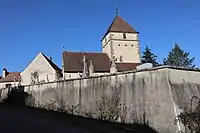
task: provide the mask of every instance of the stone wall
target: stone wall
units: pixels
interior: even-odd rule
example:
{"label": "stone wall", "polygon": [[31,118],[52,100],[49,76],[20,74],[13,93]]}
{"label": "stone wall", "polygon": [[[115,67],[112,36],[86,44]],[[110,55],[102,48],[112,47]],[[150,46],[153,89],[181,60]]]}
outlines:
{"label": "stone wall", "polygon": [[82,79],[73,79],[64,81],[54,82],[48,84],[44,84],[31,86],[25,86],[25,91],[34,96],[37,102],[41,104],[45,104],[53,100],[57,97],[61,98],[65,100],[69,106],[79,104],[91,112],[95,112],[97,107],[96,103],[101,97],[110,96],[114,89],[120,92],[120,98],[121,102],[126,104],[128,108],[128,121],[131,122],[131,112],[133,109],[136,113],[138,118],[143,118],[142,115],[145,114],[145,119],[149,122],[150,126],[154,128],[158,131],[162,133],[174,133],[182,129],[181,123],[175,123],[175,116],[181,112],[184,107],[188,107],[192,96],[196,96],[200,97],[200,72],[197,70],[186,70],[177,68],[169,67],[159,67],[145,70],[114,74],[112,75],[107,75]]}

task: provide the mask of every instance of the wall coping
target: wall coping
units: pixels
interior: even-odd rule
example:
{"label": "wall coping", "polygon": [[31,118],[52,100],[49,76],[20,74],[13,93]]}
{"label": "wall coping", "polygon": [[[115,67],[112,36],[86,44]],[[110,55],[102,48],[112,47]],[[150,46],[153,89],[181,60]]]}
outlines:
{"label": "wall coping", "polygon": [[167,65],[163,65],[163,66],[154,67],[150,68],[146,68],[139,70],[124,71],[124,72],[111,73],[103,75],[93,76],[86,77],[82,78],[81,77],[79,78],[66,79],[55,81],[50,82],[46,83],[43,83],[31,85],[24,85],[25,87],[28,86],[33,86],[37,85],[39,86],[45,84],[56,83],[70,81],[79,80],[88,79],[99,78],[111,76],[121,75],[123,74],[136,73],[150,71],[154,71],[164,69],[172,69],[176,70],[191,71],[200,72],[200,69],[198,68],[190,68],[180,67]]}

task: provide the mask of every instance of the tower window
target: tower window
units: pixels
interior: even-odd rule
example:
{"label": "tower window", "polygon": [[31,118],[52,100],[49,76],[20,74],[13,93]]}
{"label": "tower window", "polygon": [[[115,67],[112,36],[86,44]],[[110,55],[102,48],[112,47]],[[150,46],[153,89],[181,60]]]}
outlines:
{"label": "tower window", "polygon": [[123,56],[122,57],[121,55],[119,59],[121,63],[123,60]]}
{"label": "tower window", "polygon": [[127,34],[123,33],[123,39],[126,39],[126,35]]}

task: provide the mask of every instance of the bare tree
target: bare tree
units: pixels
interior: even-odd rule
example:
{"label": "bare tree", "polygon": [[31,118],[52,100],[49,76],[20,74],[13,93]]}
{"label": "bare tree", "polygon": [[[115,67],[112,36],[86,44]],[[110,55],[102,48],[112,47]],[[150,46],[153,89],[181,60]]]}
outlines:
{"label": "bare tree", "polygon": [[97,103],[97,115],[98,119],[107,120],[112,121],[125,122],[127,117],[127,107],[126,105],[121,103],[120,98],[120,93],[119,93],[115,91],[114,93],[109,96],[102,97]]}

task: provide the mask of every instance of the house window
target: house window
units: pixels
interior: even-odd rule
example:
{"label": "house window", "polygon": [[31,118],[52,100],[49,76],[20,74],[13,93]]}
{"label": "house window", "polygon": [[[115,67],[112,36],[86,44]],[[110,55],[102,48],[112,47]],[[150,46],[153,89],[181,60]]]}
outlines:
{"label": "house window", "polygon": [[117,45],[120,46],[120,44]]}
{"label": "house window", "polygon": [[127,46],[126,44],[125,46]]}
{"label": "house window", "polygon": [[132,47],[134,46],[133,44]]}
{"label": "house window", "polygon": [[126,39],[126,35],[127,34],[123,33],[123,39]]}
{"label": "house window", "polygon": [[10,88],[9,89],[11,88],[11,84],[6,84],[6,88]]}

